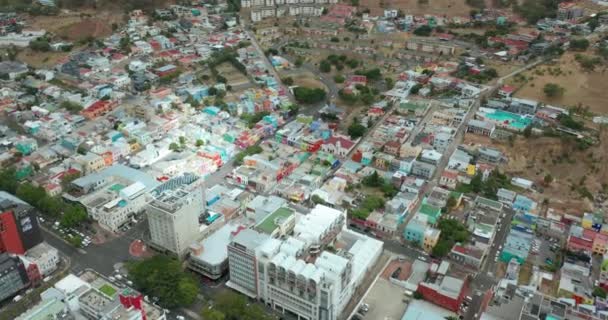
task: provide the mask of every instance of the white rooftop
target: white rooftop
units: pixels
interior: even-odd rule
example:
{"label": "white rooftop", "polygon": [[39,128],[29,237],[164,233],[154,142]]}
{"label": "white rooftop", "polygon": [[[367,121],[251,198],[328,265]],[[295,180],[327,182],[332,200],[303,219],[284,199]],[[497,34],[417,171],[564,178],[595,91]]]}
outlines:
{"label": "white rooftop", "polygon": [[212,265],[219,264],[227,259],[227,247],[231,240],[232,232],[236,231],[239,226],[234,224],[226,224],[201,242],[200,243],[202,247],[202,252],[198,255],[191,254],[191,258],[202,261]]}

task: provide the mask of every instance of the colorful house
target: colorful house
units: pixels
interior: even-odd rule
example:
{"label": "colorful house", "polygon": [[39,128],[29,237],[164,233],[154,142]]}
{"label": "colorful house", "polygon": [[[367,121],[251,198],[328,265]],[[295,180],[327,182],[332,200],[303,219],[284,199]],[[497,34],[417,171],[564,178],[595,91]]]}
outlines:
{"label": "colorful house", "polygon": [[418,209],[418,214],[421,214],[427,216],[427,222],[432,225],[436,224],[437,220],[440,218],[441,214],[441,208],[439,208],[429,204],[422,204],[419,210]]}

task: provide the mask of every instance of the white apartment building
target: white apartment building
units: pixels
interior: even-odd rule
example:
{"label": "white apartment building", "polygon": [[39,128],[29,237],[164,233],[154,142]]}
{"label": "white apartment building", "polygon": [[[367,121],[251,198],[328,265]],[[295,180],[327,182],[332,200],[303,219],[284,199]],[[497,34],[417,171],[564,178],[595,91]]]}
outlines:
{"label": "white apartment building", "polygon": [[104,228],[113,232],[119,231],[120,227],[128,223],[135,214],[143,211],[147,202],[145,194],[160,184],[153,177],[139,170],[122,165],[114,165],[101,171],[77,179],[72,182],[70,193],[63,194],[66,199],[79,202],[85,207],[89,216],[98,222]]}
{"label": "white apartment building", "polygon": [[150,201],[146,207],[147,214],[151,239],[151,244],[159,249],[168,251],[175,254],[179,257],[183,257],[192,243],[197,240],[199,234],[199,216],[205,212],[205,206],[204,185],[203,181],[196,176],[187,173],[182,176],[169,180],[156,188],[150,193]]}
{"label": "white apartment building", "polygon": [[56,270],[59,263],[59,257],[58,250],[45,242],[41,242],[41,243],[32,248],[28,250],[25,256],[20,256],[21,260],[27,265],[32,264],[36,265],[41,276],[45,277],[49,275]]}
{"label": "white apartment building", "polygon": [[[377,261],[382,251],[382,242],[350,231],[345,228],[345,212],[320,205],[317,205],[309,214],[304,216],[296,224],[293,235],[283,241],[274,239],[250,229],[244,230],[235,236],[228,249],[230,278],[228,286],[247,295],[261,300],[274,309],[304,320],[335,320],[341,315],[356,289],[362,282],[365,276]],[[325,246],[339,241],[341,249],[334,253],[322,250]]]}
{"label": "white apartment building", "polygon": [[288,14],[293,16],[297,15],[310,16],[318,16],[322,15],[324,5],[339,3],[337,0],[241,0],[241,8],[252,8],[251,15],[251,20],[254,22],[260,21],[268,17],[279,17]]}

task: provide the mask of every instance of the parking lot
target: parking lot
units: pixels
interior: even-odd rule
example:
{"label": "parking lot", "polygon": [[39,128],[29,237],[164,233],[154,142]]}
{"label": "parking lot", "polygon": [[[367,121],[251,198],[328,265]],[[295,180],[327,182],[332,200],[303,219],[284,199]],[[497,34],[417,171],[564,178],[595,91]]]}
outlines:
{"label": "parking lot", "polygon": [[360,318],[372,320],[378,319],[395,320],[401,319],[407,307],[407,303],[403,302],[404,296],[404,289],[379,276],[379,278],[369,292],[364,298],[362,302],[369,305],[369,310],[362,315],[359,313]]}
{"label": "parking lot", "polygon": [[557,253],[560,250],[559,245],[557,245],[554,240],[553,242],[549,239],[542,237],[536,237],[533,242],[530,250],[530,254],[535,257],[534,263],[540,267],[543,266],[550,266],[557,262],[556,259]]}

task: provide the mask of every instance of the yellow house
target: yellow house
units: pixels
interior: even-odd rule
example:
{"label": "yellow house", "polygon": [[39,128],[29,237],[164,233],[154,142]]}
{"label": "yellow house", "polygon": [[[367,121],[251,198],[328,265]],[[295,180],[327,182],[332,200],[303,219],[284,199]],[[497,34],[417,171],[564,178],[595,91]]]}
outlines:
{"label": "yellow house", "polygon": [[473,165],[469,164],[467,167],[467,175],[471,176],[475,176],[476,172],[476,168],[475,165]]}
{"label": "yellow house", "polygon": [[106,164],[104,158],[96,154],[92,153],[88,153],[75,159],[82,167],[84,174],[89,174],[95,172],[105,168]]}
{"label": "yellow house", "polygon": [[423,249],[427,252],[431,252],[434,247],[437,243],[438,242],[441,231],[437,229],[430,227],[429,227],[425,230],[423,244]]}

